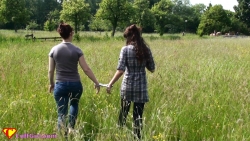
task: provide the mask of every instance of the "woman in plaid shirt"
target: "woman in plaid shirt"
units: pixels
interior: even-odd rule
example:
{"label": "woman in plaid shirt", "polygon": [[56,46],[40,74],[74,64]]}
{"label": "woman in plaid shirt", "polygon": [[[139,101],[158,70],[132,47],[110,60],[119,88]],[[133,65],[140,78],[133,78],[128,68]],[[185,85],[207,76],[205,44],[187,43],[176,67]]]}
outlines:
{"label": "woman in plaid shirt", "polygon": [[111,88],[114,83],[125,73],[122,83],[120,92],[121,98],[121,108],[119,116],[119,120],[118,125],[123,126],[126,122],[126,118],[128,114],[130,107],[132,101],[134,103],[133,108],[134,132],[134,133],[140,140],[141,136],[140,131],[142,127],[142,116],[145,103],[149,101],[147,86],[146,73],[145,68],[147,68],[150,72],[154,72],[155,66],[154,60],[150,49],[141,36],[141,31],[136,25],[132,25],[127,27],[124,33],[124,37],[126,38],[126,46],[122,47],[119,58],[117,70],[114,76],[108,85],[107,90],[108,93],[111,93]]}

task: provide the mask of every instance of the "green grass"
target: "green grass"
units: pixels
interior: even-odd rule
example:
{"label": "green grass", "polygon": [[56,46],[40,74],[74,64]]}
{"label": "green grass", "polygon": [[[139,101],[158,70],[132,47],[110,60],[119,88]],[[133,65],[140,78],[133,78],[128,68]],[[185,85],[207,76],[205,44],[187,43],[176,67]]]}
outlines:
{"label": "green grass", "polygon": [[[249,38],[200,38],[190,34],[182,37],[181,34],[167,35],[160,37],[154,34],[142,34],[145,38],[152,50],[156,64],[156,70],[154,74],[147,73],[150,102],[146,104],[143,117],[144,118],[143,137],[145,141],[181,140],[184,141],[210,141],[214,140],[219,141],[226,141],[250,140],[250,119],[249,121],[250,105],[249,85],[250,79],[250,57]],[[0,43],[0,122],[0,128],[9,127],[17,128],[19,134],[52,134],[56,133],[56,126],[57,118],[56,107],[53,95],[48,93],[48,80],[47,76],[48,64],[48,54],[51,48],[60,41],[34,41],[27,41],[22,38],[24,34],[0,30],[0,34],[3,40]],[[84,89],[80,102],[80,108],[76,128],[79,132],[71,140],[121,141],[133,140],[132,133],[132,113],[131,109],[128,117],[127,126],[121,130],[116,126],[120,102],[119,91],[122,78],[115,84],[111,95],[106,94],[106,90],[102,88],[100,94],[96,95],[92,83],[83,72],[79,69]],[[125,43],[120,32],[115,38],[105,38],[105,33],[80,33],[81,37],[81,42],[73,42],[83,50],[86,60],[100,82],[105,83],[109,82],[115,73],[119,54],[121,48]],[[49,36],[53,34],[46,32],[43,33],[36,31],[40,35]],[[0,133],[0,140],[8,140],[3,133]],[[179,36],[179,39],[172,40],[169,36]],[[58,138],[53,140],[61,140],[62,138],[58,133]],[[14,136],[12,140],[19,140]],[[57,36],[55,31],[53,36]],[[5,40],[9,38],[14,40]]]}

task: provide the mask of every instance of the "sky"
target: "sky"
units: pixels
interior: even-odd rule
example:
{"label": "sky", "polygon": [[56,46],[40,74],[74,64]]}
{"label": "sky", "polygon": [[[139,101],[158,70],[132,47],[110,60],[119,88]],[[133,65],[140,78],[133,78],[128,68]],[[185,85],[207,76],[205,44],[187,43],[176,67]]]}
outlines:
{"label": "sky", "polygon": [[238,4],[237,0],[189,0],[190,2],[190,4],[195,5],[195,4],[202,3],[206,5],[207,6],[208,6],[210,2],[212,5],[221,4],[223,7],[223,9],[229,10],[234,12],[233,6],[235,5],[239,5]]}

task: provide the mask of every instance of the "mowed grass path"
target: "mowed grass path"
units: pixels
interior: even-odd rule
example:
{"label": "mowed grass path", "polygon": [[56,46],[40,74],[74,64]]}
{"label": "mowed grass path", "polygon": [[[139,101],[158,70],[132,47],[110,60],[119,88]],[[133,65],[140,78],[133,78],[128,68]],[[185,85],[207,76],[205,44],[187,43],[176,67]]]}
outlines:
{"label": "mowed grass path", "polygon": [[[148,141],[178,140],[187,141],[199,141],[203,140],[208,141],[226,141],[250,140],[250,104],[249,86],[250,78],[250,53],[249,38],[234,38],[230,39],[226,38],[196,39],[167,40],[159,39],[150,40],[150,36],[145,38],[152,50],[156,64],[156,71],[152,74],[148,72],[148,85],[150,98],[150,102],[146,104],[144,115],[143,140]],[[48,54],[51,48],[59,42],[50,41],[44,42],[39,41],[35,42],[27,41],[2,41],[0,44],[0,115],[0,128],[8,127],[12,127],[18,130],[17,134],[52,134],[56,133],[56,125],[57,119],[56,106],[52,94],[48,93],[48,80],[47,76],[48,66]],[[122,78],[115,84],[111,95],[106,94],[106,89],[102,88],[99,94],[95,94],[93,83],[89,80],[80,68],[79,70],[84,89],[80,102],[79,115],[76,128],[79,131],[70,139],[75,140],[118,141],[128,141],[133,140],[132,131],[132,111],[130,111],[126,127],[121,130],[116,126],[120,103],[119,90]],[[119,54],[121,48],[126,42],[118,38],[113,39],[101,40],[83,40],[73,43],[82,49],[89,65],[92,69],[99,81],[103,83],[108,83],[115,73]],[[0,140],[9,140],[1,132]],[[48,140],[63,140],[59,134],[56,139],[45,139]],[[15,136],[10,140],[21,140]]]}

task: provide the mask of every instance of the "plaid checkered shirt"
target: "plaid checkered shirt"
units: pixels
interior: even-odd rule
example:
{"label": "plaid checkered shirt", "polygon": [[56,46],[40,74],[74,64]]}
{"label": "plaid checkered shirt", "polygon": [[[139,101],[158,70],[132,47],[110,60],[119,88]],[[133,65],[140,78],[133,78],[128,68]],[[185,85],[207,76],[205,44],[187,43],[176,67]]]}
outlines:
{"label": "plaid checkered shirt", "polygon": [[134,49],[134,46],[130,45],[126,46],[124,46],[121,50],[119,58],[117,70],[121,70],[125,71],[125,72],[121,86],[120,94],[122,99],[128,101],[130,101],[138,103],[144,103],[149,101],[149,98],[147,88],[146,70],[144,69],[146,68],[150,71],[154,70],[155,69],[155,65],[153,57],[150,49],[149,48],[150,58],[146,61],[141,62],[143,63],[139,63],[137,60]]}

